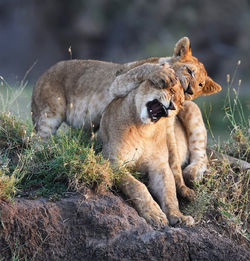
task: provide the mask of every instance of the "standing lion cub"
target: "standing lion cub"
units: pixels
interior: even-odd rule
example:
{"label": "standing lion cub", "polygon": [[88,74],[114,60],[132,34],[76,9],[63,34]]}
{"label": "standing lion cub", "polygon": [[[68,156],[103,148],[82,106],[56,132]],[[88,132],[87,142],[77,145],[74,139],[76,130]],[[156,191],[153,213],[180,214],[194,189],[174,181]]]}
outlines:
{"label": "standing lion cub", "polygon": [[[59,62],[53,66],[38,79],[33,91],[31,108],[32,110],[32,119],[39,136],[44,139],[55,133],[63,121],[71,126],[76,128],[83,127],[90,130],[94,124],[94,130],[99,128],[101,116],[105,109],[112,100],[118,97],[123,97],[145,80],[149,80],[153,83],[159,86],[173,86],[176,82],[176,75],[178,76],[185,91],[186,99],[192,94],[196,96],[203,94],[209,94],[214,92],[216,84],[208,75],[202,63],[192,56],[188,37],[184,37],[177,42],[173,56],[165,58],[151,58],[147,60],[140,61],[127,64],[117,64],[106,62],[87,60],[72,60]],[[168,68],[161,66],[165,63],[169,63]],[[188,76],[193,76],[193,79]]]}

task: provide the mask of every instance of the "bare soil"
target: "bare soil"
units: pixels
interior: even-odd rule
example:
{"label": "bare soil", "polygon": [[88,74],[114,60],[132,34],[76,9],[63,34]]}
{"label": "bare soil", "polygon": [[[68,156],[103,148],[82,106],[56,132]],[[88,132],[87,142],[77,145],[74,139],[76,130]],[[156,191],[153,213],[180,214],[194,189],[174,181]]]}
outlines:
{"label": "bare soil", "polygon": [[[205,220],[193,227],[166,228],[160,231],[154,229],[142,218],[137,213],[126,201],[110,192],[96,194],[88,189],[84,189],[82,195],[74,193],[56,202],[51,202],[43,198],[32,200],[17,197],[13,202],[0,201],[0,260],[72,260],[174,260],[234,260],[250,260],[250,247],[249,242],[239,240],[233,237],[214,221],[209,222]],[[216,214],[211,213],[211,220],[215,220]]]}

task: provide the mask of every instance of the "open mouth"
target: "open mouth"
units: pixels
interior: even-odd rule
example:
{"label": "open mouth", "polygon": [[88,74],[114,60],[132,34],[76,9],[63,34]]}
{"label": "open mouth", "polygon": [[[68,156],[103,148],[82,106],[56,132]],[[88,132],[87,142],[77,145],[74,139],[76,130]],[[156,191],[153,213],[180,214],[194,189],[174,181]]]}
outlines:
{"label": "open mouth", "polygon": [[175,109],[174,105],[171,100],[168,108],[167,108],[160,102],[156,99],[153,99],[155,100],[149,102],[146,104],[149,117],[150,117],[152,122],[156,122],[162,117],[168,117],[168,110],[175,110]]}

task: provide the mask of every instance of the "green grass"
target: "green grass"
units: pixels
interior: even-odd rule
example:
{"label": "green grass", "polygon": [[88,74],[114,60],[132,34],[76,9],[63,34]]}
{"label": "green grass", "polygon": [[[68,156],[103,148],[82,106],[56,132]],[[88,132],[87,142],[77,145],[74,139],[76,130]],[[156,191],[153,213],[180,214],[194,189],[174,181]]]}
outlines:
{"label": "green grass", "polygon": [[95,143],[90,134],[83,133],[81,130],[74,130],[64,131],[57,136],[51,138],[47,143],[43,143],[34,138],[32,130],[29,126],[22,123],[10,114],[0,113],[1,133],[1,140],[0,147],[2,152],[1,161],[2,159],[0,177],[1,197],[6,198],[10,198],[17,193],[22,195],[28,193],[31,197],[60,195],[69,190],[74,191],[80,190],[83,185],[99,190],[111,188],[113,184],[119,183],[119,178],[126,169],[123,167],[111,168],[109,161],[104,159],[101,153],[95,152],[94,147]]}
{"label": "green grass", "polygon": [[32,87],[28,85],[28,82],[25,82],[25,79],[19,83],[18,82],[16,86],[11,86],[5,81],[3,77],[0,76],[0,112],[11,112],[11,113],[16,115],[20,118],[26,121],[31,119],[30,114],[31,97],[32,91]]}
{"label": "green grass", "polygon": [[[226,117],[225,110],[225,97],[227,93],[224,89],[221,93],[209,96],[201,97],[195,100],[202,112],[204,121],[208,130],[208,141],[209,145],[213,145],[215,143],[220,142],[224,142],[229,139],[231,135],[232,127],[230,120]],[[245,95],[239,95],[239,99],[241,103],[246,116],[250,114],[250,92]],[[233,92],[231,95],[234,96]],[[225,89],[228,87],[223,87]]]}
{"label": "green grass", "polygon": [[[118,168],[114,170],[110,167],[109,161],[103,159],[101,153],[96,153],[94,149],[94,142],[91,138],[91,135],[83,135],[82,130],[74,131],[64,128],[60,135],[52,138],[46,145],[36,140],[35,141],[30,116],[30,111],[31,89],[23,80],[18,87],[11,87],[2,77],[0,80],[0,183],[0,197],[7,199],[13,198],[16,194],[28,194],[32,197],[61,195],[64,192],[70,190],[78,190],[84,184],[92,188],[99,189],[109,188],[116,182],[118,182],[118,174],[123,172],[122,168]],[[24,103],[26,106],[19,106]]]}

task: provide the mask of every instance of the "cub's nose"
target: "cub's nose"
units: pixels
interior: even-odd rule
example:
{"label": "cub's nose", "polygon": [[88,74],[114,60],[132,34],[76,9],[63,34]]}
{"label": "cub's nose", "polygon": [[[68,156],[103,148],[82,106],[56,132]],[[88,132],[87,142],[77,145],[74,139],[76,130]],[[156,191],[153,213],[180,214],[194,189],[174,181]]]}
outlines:
{"label": "cub's nose", "polygon": [[189,82],[188,87],[185,91],[185,93],[189,93],[187,94],[193,95],[193,92],[190,84]]}
{"label": "cub's nose", "polygon": [[173,102],[171,101],[173,100],[171,100],[168,108],[166,109],[171,110],[176,110],[176,108]]}

